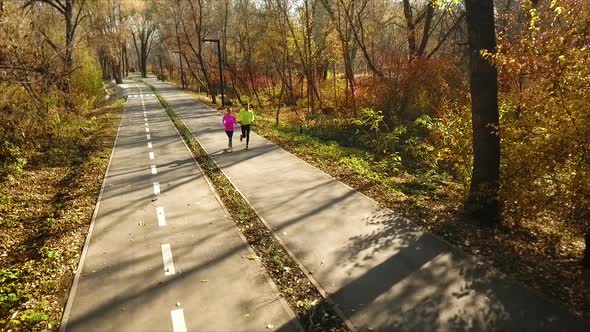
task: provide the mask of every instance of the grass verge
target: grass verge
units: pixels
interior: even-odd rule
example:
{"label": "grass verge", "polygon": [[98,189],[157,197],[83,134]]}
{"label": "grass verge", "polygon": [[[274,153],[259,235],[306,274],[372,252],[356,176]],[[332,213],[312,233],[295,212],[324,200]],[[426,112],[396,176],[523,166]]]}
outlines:
{"label": "grass verge", "polygon": [[298,265],[289,255],[273,236],[251,207],[243,198],[219,168],[198,143],[190,131],[158,91],[152,86],[148,84],[152,89],[206,175],[210,180],[233,220],[254,250],[286,301],[296,313],[301,324],[306,331],[347,331],[346,326],[305,275]]}
{"label": "grass verge", "polygon": [[0,180],[0,331],[36,331],[57,329],[85,238],[108,162],[124,106],[124,101],[117,101],[101,108],[67,120],[60,124],[60,133],[53,138],[47,150],[32,149],[22,152],[21,159],[27,161],[20,171]]}

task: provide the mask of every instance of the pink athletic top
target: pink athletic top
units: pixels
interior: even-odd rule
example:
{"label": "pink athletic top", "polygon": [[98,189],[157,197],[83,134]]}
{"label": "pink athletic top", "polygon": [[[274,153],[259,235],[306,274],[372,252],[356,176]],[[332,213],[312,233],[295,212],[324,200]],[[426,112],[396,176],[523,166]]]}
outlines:
{"label": "pink athletic top", "polygon": [[236,117],[233,115],[229,114],[225,114],[223,117],[222,122],[226,131],[234,131],[234,127],[237,123]]}

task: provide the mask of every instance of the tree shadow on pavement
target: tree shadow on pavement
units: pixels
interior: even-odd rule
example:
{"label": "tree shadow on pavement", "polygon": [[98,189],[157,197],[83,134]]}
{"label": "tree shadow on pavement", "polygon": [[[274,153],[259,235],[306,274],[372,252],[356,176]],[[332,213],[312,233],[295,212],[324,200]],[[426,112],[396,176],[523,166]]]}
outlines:
{"label": "tree shadow on pavement", "polygon": [[341,267],[345,267],[351,277],[344,286],[328,296],[336,303],[341,303],[340,308],[358,328],[370,328],[381,331],[487,331],[491,330],[546,331],[581,331],[588,328],[587,322],[578,320],[563,308],[547,301],[522,285],[512,283],[497,271],[479,262],[435,236],[421,231],[414,223],[388,210],[378,210],[365,219],[364,223],[378,227],[368,234],[354,237],[340,254]]}

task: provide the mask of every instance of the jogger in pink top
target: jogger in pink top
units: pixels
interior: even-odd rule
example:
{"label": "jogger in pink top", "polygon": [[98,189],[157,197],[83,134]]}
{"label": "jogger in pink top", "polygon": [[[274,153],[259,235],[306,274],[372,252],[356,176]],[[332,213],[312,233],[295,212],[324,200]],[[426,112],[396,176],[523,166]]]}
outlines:
{"label": "jogger in pink top", "polygon": [[232,110],[231,107],[227,107],[226,112],[222,119],[222,122],[224,126],[225,131],[228,137],[228,150],[232,152],[232,138],[233,136],[234,128],[237,123],[236,117],[232,114]]}

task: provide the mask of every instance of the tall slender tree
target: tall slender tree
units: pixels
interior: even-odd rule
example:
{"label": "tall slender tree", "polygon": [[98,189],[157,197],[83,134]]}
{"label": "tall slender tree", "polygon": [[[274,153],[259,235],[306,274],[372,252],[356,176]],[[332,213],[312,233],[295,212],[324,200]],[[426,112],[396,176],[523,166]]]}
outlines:
{"label": "tall slender tree", "polygon": [[156,23],[153,19],[153,7],[146,7],[136,13],[132,20],[131,32],[133,41],[137,56],[142,77],[147,77],[147,64],[152,48],[153,41],[158,27]]}
{"label": "tall slender tree", "polygon": [[465,0],[470,56],[470,64],[469,69],[472,112],[473,144],[473,168],[469,196],[466,206],[467,211],[474,217],[485,223],[494,224],[500,222],[500,209],[498,195],[500,172],[500,144],[498,98],[498,80],[497,69],[489,60],[485,58],[483,52],[495,52],[496,46],[496,41],[493,0]]}
{"label": "tall slender tree", "polygon": [[[76,33],[80,23],[85,17],[83,14],[86,0],[27,0],[24,6],[29,7],[37,3],[42,3],[47,5],[58,11],[64,18],[65,28],[65,45],[63,52],[57,47],[55,43],[50,43],[58,52],[63,55],[64,71],[67,75],[63,85],[63,89],[65,92],[69,92],[71,87],[71,74],[73,70],[74,60],[74,53],[76,37]],[[48,35],[44,36],[49,39]]]}

